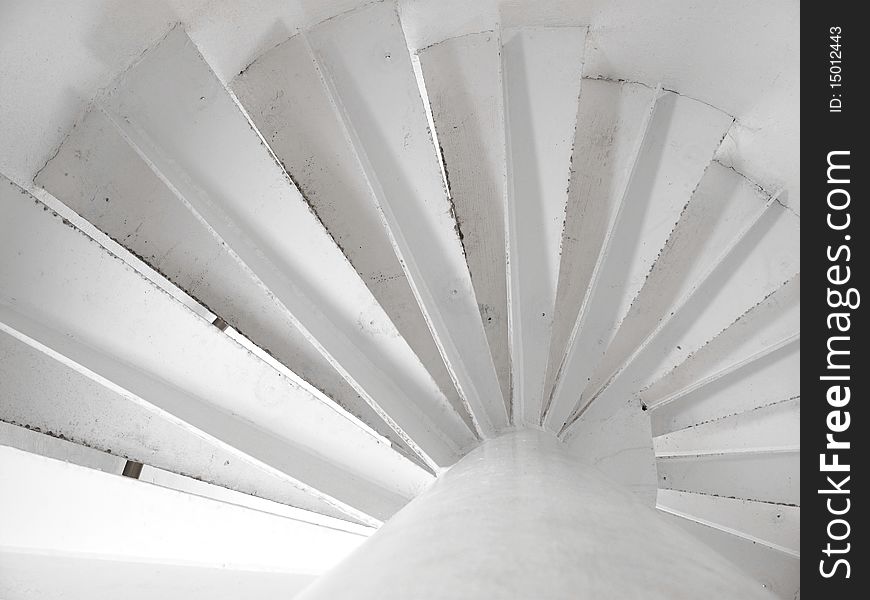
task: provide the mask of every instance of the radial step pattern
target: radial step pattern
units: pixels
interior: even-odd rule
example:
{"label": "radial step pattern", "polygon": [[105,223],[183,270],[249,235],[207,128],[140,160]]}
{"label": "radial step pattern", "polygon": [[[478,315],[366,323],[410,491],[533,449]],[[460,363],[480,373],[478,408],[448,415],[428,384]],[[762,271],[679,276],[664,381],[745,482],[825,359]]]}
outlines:
{"label": "radial step pattern", "polygon": [[[201,485],[325,515],[363,535],[394,514],[479,443],[512,429],[542,428],[663,514],[718,550],[784,599],[799,593],[799,218],[783,201],[788,191],[765,189],[714,159],[735,120],[729,113],[651,82],[584,77],[587,27],[507,27],[451,38],[412,52],[394,4],[380,1],[326,20],[268,50],[229,82],[221,81],[179,25],[98,96],[27,190],[0,178],[0,443],[52,456],[78,446],[93,464],[144,463],[158,480],[202,479]],[[2,447],[5,463],[69,478],[94,477],[96,486],[116,486],[107,476]],[[94,549],[74,548],[59,573]],[[120,493],[131,494],[143,483],[124,481]],[[145,573],[140,556],[126,567]]]}

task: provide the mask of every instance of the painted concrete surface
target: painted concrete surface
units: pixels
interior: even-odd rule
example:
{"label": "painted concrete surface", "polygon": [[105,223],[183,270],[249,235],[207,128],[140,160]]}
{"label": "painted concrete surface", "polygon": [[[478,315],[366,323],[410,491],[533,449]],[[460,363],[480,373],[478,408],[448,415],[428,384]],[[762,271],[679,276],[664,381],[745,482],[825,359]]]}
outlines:
{"label": "painted concrete surface", "polygon": [[394,4],[374,4],[319,25],[307,34],[314,53],[368,179],[396,253],[428,323],[429,328],[460,395],[469,406],[480,434],[490,436],[507,425],[507,416],[498,381],[448,197],[401,23]]}
{"label": "painted concrete surface", "polygon": [[[322,402],[151,284],[144,277],[11,183],[0,182],[0,199],[6,219],[2,222],[4,251],[0,255],[0,320],[5,330],[34,347],[40,348],[83,374],[143,404],[157,408],[199,434],[217,439],[317,489],[334,485],[349,491],[368,488],[379,502],[403,495],[394,485],[404,480],[406,498],[412,497],[432,476],[391,449],[389,444],[329,404]],[[349,460],[363,469],[352,477],[341,465]],[[381,481],[370,488],[363,470]]]}
{"label": "painted concrete surface", "polygon": [[735,498],[727,498],[704,494],[663,489],[658,492],[657,503],[658,509],[666,509],[685,518],[693,519],[707,525],[748,540],[752,540],[796,558],[800,557],[800,507],[754,501]]}
{"label": "painted concrete surface", "polygon": [[[719,557],[704,565],[704,551],[656,519],[651,508],[717,548],[777,594],[791,598],[795,589],[799,393],[790,382],[799,363],[798,212],[771,189],[783,181],[783,152],[768,170],[755,144],[773,124],[781,141],[790,135],[779,121],[746,128],[771,75],[782,74],[765,62],[749,72],[728,45],[771,17],[763,9],[739,35],[740,6],[712,3],[701,9],[666,0],[651,14],[628,0],[571,3],[488,2],[460,11],[454,0],[378,2],[347,14],[351,1],[252,7],[204,1],[105,93],[87,95],[97,103],[38,177],[83,216],[35,189],[36,200],[4,180],[0,250],[0,325],[18,363],[35,367],[52,380],[29,405],[27,376],[3,380],[6,417],[124,454],[158,446],[165,465],[195,477],[237,483],[229,494],[282,493],[254,475],[262,469],[299,489],[298,495],[375,525],[421,494],[384,527],[371,546],[322,583],[354,596],[394,589],[414,598],[419,584],[440,595],[561,597],[569,593],[680,596],[700,584],[716,593],[744,581]],[[274,121],[275,91],[261,85],[249,90],[247,113],[224,84],[273,42],[340,12],[295,38],[297,62],[284,64],[281,45],[245,71],[285,67],[296,87]],[[472,448],[506,427],[504,339],[514,340],[515,421],[533,429]],[[22,144],[9,174],[28,186],[35,152],[53,153],[28,139]],[[57,45],[17,47],[12,60],[67,48],[75,64],[77,40],[58,36]],[[497,337],[481,305],[502,303],[508,323]],[[86,0],[67,28],[71,37],[102,2]],[[141,40],[135,36],[103,70],[117,74]],[[784,52],[788,14],[763,38]],[[126,33],[132,11],[108,11],[103,21]],[[547,305],[539,312],[516,290],[542,292]],[[238,35],[274,20],[277,26],[240,44]],[[102,560],[81,567],[114,586]],[[4,97],[0,108],[26,125],[30,119]],[[488,127],[483,143],[451,132],[474,133],[474,123]],[[399,439],[430,472],[396,451]],[[151,422],[151,437],[120,443]],[[153,572],[122,557],[133,577]],[[511,172],[511,193],[490,184]],[[166,31],[142,18],[146,38]],[[98,427],[104,406],[111,413],[112,427]],[[544,425],[564,446],[536,429],[545,409]],[[93,389],[99,401],[81,410],[82,400]],[[60,560],[53,567],[68,573],[78,562]],[[377,230],[381,244],[366,249],[365,240]],[[427,47],[418,64],[407,51]],[[184,452],[194,438],[202,455]],[[228,455],[232,469],[213,468]],[[8,14],[28,22],[27,9]],[[36,81],[51,68],[32,69]]]}
{"label": "painted concrete surface", "polygon": [[321,393],[397,444],[403,443],[400,436],[394,432],[296,327],[284,309],[273,301],[221,243],[196,218],[126,140],[103,112],[95,109],[90,111],[69,135],[58,152],[39,173],[35,181],[67,206],[167,278],[175,288],[190,296],[192,304],[201,303],[286,367],[317,394]]}
{"label": "painted concrete surface", "polygon": [[433,468],[450,464],[474,438],[350,264],[314,214],[262,138],[204,60],[186,33],[178,26],[121,78],[100,105],[115,125],[175,193],[178,198],[231,254],[271,299],[285,310],[295,326],[386,421],[400,430],[404,440]]}
{"label": "painted concrete surface", "polygon": [[[739,119],[729,142],[728,158],[771,186],[786,184],[792,191],[788,201],[799,211],[798,102],[795,89],[799,81],[796,27],[799,21],[798,5],[791,0],[777,0],[760,5],[752,0],[706,2],[689,6],[682,0],[651,3],[640,0],[476,0],[401,0],[400,6],[410,46],[419,49],[453,36],[493,29],[500,22],[504,25],[589,25],[591,29],[587,70],[592,75],[659,83],[724,108]],[[0,170],[25,184],[52,153],[95,94],[163,35],[172,23],[182,21],[225,83],[254,59],[295,32],[362,4],[363,0],[155,0],[147,5],[90,0],[59,5],[51,0],[0,4],[0,81],[5,92],[0,105]],[[37,129],[46,135],[32,136]]]}
{"label": "painted concrete surface", "polygon": [[470,427],[470,417],[456,390],[393,248],[366,178],[305,37],[297,35],[262,55],[233,80],[232,88],[255,125],[297,186],[306,201],[394,324],[397,331],[420,359],[450,403]]}
{"label": "painted concrete surface", "polygon": [[540,422],[544,403],[544,388],[559,269],[562,231],[568,195],[567,191],[587,29],[578,27],[546,28],[508,28],[502,31],[502,67],[504,93],[507,183],[505,233],[508,250],[508,297],[510,345],[513,374],[512,399],[513,417],[516,424],[537,426]]}
{"label": "painted concrete surface", "polygon": [[570,454],[550,434],[529,430],[490,440],[464,458],[430,488],[413,501],[347,559],[300,595],[302,600],[468,598],[653,598],[668,599],[699,596],[707,598],[773,598],[772,594],[702,544],[679,531]]}
{"label": "painted concrete surface", "polygon": [[663,510],[663,517],[680,527],[708,546],[729,557],[741,568],[757,580],[764,588],[773,592],[783,600],[800,599],[800,559],[752,539],[747,539],[702,522],[685,518]]}
{"label": "painted concrete surface", "polygon": [[[572,411],[584,409],[590,399],[584,395],[605,352],[660,254],[686,203],[703,175],[732,120],[728,115],[707,105],[667,91],[659,97],[651,114],[631,176],[604,244],[576,322],[565,326],[572,327],[561,373],[554,385],[552,403],[554,408],[570,406]],[[561,419],[552,419],[554,430],[561,429]]]}
{"label": "painted concrete surface", "polygon": [[545,424],[564,419],[571,407],[551,407],[551,394],[574,324],[581,309],[604,243],[625,191],[659,90],[638,84],[601,80],[587,79],[583,82],[578,102],[576,124],[568,186],[564,226],[561,233],[560,262],[553,318],[554,325],[551,337],[544,391]]}
{"label": "painted concrete surface", "polygon": [[[155,409],[104,385],[4,332],[0,332],[0,428],[7,443],[26,435],[35,445],[8,444],[33,452],[89,466],[120,474],[127,459],[220,486],[239,493],[350,520],[347,513],[309,493],[290,477],[264,468],[231,447],[200,435]],[[45,452],[54,442],[63,446],[55,452]],[[83,462],[81,456],[95,457]]]}
{"label": "painted concrete surface", "polygon": [[445,175],[475,295],[504,400],[510,404],[511,390],[511,368],[508,344],[505,231],[504,223],[505,157],[500,36],[496,30],[449,39],[422,50],[418,55],[445,171]]}

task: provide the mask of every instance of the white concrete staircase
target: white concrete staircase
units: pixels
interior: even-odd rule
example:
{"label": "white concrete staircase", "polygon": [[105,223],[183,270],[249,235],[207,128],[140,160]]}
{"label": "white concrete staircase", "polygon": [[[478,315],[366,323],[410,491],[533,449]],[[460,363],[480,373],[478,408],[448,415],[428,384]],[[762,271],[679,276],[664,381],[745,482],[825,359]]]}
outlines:
{"label": "white concrete staircase", "polygon": [[[318,536],[337,529],[356,540],[381,525],[464,455],[501,433],[531,427],[556,434],[572,452],[717,550],[783,599],[799,596],[799,217],[782,202],[784,191],[765,190],[715,158],[735,119],[721,110],[656,84],[583,77],[585,27],[519,27],[464,35],[409,53],[398,14],[390,3],[378,3],[332,18],[264,53],[225,87],[179,25],[94,101],[28,190],[0,180],[0,444],[118,474],[125,459],[146,465],[155,483],[194,493],[268,512],[284,525],[284,506]],[[95,582],[110,575],[96,563],[124,547],[129,580],[156,578],[150,564],[185,565],[199,549],[163,550],[193,532],[172,523],[224,506],[173,508],[187,496],[6,448],[0,457],[5,519],[33,519],[36,504],[16,496],[30,478],[51,480],[46,495],[77,489],[85,520],[107,518],[97,498],[122,493],[130,510],[142,513],[133,547],[107,535],[89,546],[43,534],[0,539],[8,597],[26,597],[42,561],[69,581],[83,571]],[[265,559],[239,551],[240,560],[197,563],[203,581],[176,597],[224,593],[253,584],[264,594],[299,589],[320,571],[306,562],[292,583]],[[332,563],[357,544],[338,534]],[[155,502],[174,515],[161,523],[145,510]],[[244,530],[249,509],[233,507]]]}

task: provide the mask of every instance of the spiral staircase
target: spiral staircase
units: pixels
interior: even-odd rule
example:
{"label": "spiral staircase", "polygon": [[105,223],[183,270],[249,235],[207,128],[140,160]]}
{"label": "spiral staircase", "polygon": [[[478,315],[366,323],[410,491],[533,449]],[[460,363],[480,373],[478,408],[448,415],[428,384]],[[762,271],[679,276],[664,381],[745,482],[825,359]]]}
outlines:
{"label": "spiral staircase", "polygon": [[585,73],[586,27],[507,27],[452,37],[409,53],[399,14],[389,2],[370,4],[324,21],[266,51],[227,84],[216,75],[179,24],[100,94],[27,188],[0,181],[0,450],[1,520],[23,524],[0,533],[0,588],[4,598],[93,597],[141,597],[291,596],[359,545],[417,496],[424,496],[463,457],[503,437],[533,430],[557,438],[563,449],[694,537],[779,598],[799,598],[799,217],[787,204],[784,190],[764,189],[719,158],[735,117],[656,82],[608,79]]}

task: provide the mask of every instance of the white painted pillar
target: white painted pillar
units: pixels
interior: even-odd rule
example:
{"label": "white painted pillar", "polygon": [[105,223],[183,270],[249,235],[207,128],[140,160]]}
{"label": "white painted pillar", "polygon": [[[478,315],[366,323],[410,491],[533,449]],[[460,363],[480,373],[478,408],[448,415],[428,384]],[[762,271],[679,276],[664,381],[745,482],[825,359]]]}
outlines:
{"label": "white painted pillar", "polygon": [[668,522],[571,453],[556,439],[543,431],[525,430],[490,440],[466,456],[390,520],[361,547],[299,596],[299,600],[374,599],[529,599],[628,598],[665,599],[696,597],[730,599],[772,598],[771,594],[713,551]]}

